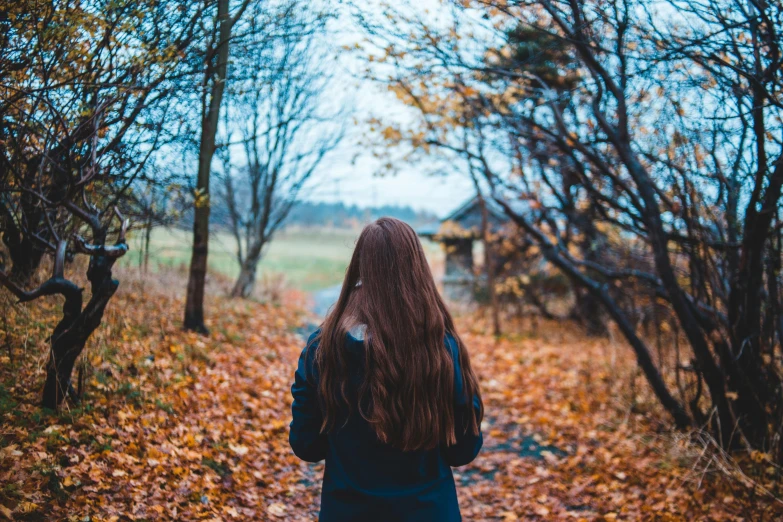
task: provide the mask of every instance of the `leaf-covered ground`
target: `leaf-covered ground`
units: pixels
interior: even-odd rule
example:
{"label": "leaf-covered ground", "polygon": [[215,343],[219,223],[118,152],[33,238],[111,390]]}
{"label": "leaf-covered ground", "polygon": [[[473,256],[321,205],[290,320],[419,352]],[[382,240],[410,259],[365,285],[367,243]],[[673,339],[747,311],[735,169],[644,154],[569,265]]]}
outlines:
{"label": "leaf-covered ground", "polygon": [[[147,286],[145,293],[138,283],[126,283],[108,308],[106,320],[85,353],[85,401],[56,414],[41,411],[37,406],[48,333],[57,318],[56,301],[5,308],[0,336],[0,520],[316,520],[321,468],[297,461],[287,445],[287,427],[290,420],[290,382],[301,345],[302,303],[271,305],[212,298],[209,303],[212,335],[207,339],[180,331],[181,298]],[[783,506],[768,493],[780,495],[777,470],[761,458],[743,458],[743,472],[698,436],[670,432],[635,369],[630,352],[621,342],[583,339],[568,325],[548,323],[517,328],[521,332],[497,341],[483,334],[482,323],[464,318],[459,322],[481,380],[486,407],[485,446],[475,463],[455,471],[463,516],[467,520],[773,520],[783,517]]]}

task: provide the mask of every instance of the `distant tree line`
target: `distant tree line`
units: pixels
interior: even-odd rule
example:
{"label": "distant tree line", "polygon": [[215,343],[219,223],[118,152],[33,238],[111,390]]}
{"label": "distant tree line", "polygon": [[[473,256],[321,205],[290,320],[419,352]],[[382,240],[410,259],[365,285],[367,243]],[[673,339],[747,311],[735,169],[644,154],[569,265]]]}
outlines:
{"label": "distant tree line", "polygon": [[418,211],[408,206],[386,205],[371,207],[362,207],[355,205],[348,205],[342,202],[330,203],[322,202],[300,201],[291,210],[282,226],[319,227],[323,226],[339,228],[356,228],[383,216],[390,216],[405,221],[415,227],[431,223],[438,220],[436,215],[426,211]]}
{"label": "distant tree line", "polygon": [[[330,227],[344,229],[355,229],[383,216],[390,216],[404,221],[415,227],[437,223],[439,219],[437,215],[425,210],[416,210],[409,206],[399,205],[362,206],[340,202],[323,202],[300,200],[293,206],[281,224],[280,229],[290,226],[297,227]],[[191,226],[194,212],[187,201],[168,194],[168,199],[164,200],[161,194],[156,196],[162,205],[167,207],[168,211],[164,213],[167,219],[153,220],[151,225],[153,229],[159,226],[169,226],[177,228],[187,228]],[[232,225],[230,211],[222,201],[219,200],[212,205],[210,219],[213,226],[221,230],[230,231]],[[146,231],[146,224],[138,226]]]}

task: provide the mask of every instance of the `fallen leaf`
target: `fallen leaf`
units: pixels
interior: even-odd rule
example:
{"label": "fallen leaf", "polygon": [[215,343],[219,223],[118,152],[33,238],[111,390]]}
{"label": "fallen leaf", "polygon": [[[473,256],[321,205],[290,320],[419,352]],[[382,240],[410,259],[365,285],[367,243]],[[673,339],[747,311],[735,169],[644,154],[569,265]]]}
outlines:
{"label": "fallen leaf", "polygon": [[274,503],[269,505],[267,509],[268,513],[276,517],[281,517],[285,516],[287,509],[285,505],[280,503]]}

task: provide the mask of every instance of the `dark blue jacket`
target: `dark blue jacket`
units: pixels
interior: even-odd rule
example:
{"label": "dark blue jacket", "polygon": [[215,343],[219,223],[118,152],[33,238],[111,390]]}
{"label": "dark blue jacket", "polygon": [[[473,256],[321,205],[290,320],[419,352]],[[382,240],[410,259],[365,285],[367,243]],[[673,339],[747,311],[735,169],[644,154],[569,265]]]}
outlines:
{"label": "dark blue jacket", "polygon": [[[292,389],[293,400],[289,440],[294,453],[304,461],[315,462],[326,459],[319,521],[324,522],[372,521],[377,522],[449,522],[461,520],[451,466],[465,465],[475,458],[484,442],[481,435],[464,434],[458,429],[456,445],[427,450],[405,452],[380,442],[370,424],[354,411],[344,426],[346,412],[328,435],[320,433],[322,415],[318,397],[318,374],[314,362],[315,345],[309,350],[302,350]],[[461,427],[471,407],[478,409],[478,398],[474,397],[470,406],[465,399],[455,340],[449,335],[445,342],[452,354],[455,370],[455,424]],[[351,388],[349,397],[356,397],[356,388],[361,381],[364,368],[364,344],[348,334],[345,347],[348,355]],[[309,346],[317,332],[308,341]]]}

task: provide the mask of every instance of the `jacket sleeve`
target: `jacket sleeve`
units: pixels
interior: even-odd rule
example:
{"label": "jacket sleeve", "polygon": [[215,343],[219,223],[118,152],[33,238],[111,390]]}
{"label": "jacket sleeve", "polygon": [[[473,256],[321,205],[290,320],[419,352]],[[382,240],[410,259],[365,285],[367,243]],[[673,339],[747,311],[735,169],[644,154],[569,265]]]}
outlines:
{"label": "jacket sleeve", "polygon": [[483,437],[480,427],[477,436],[465,428],[469,425],[469,415],[474,415],[478,418],[481,406],[479,397],[477,395],[469,398],[465,396],[461,369],[459,363],[458,348],[456,342],[451,336],[447,336],[447,345],[451,352],[454,363],[455,377],[455,427],[456,443],[446,447],[444,451],[446,460],[449,465],[454,467],[466,465],[474,460],[478,454],[483,444]]}
{"label": "jacket sleeve", "polygon": [[308,341],[307,345],[301,353],[291,390],[293,398],[292,409],[293,420],[290,425],[289,442],[292,449],[296,456],[305,461],[312,462],[317,462],[326,458],[328,444],[327,435],[320,432],[322,421],[322,414],[318,400],[315,379],[308,380],[308,374],[313,378],[314,355],[315,347],[309,350],[307,346],[311,345],[314,334]]}

